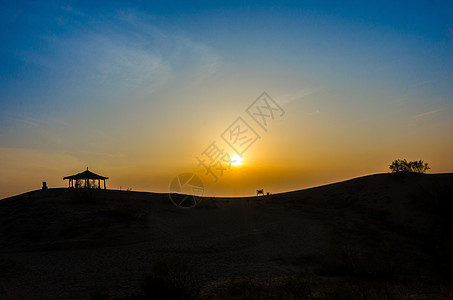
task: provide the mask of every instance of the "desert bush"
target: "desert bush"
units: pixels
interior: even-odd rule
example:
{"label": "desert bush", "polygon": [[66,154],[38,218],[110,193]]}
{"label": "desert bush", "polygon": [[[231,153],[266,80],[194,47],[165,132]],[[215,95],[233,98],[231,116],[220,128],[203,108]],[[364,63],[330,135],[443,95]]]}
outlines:
{"label": "desert bush", "polygon": [[90,295],[90,299],[93,300],[110,300],[111,298],[108,290],[107,289],[97,288],[91,292]]}
{"label": "desert bush", "polygon": [[322,292],[320,299],[327,300],[379,300],[383,299],[390,300],[399,300],[408,299],[403,295],[398,294],[400,293],[395,293],[392,289],[385,285],[379,284],[377,285],[373,284],[357,285],[350,283],[343,283],[343,284],[334,286]]}
{"label": "desert bush", "polygon": [[326,300],[344,300],[363,299],[356,292],[352,290],[352,288],[344,286],[339,286],[327,291],[324,291],[323,295],[323,299]]}
{"label": "desert bush", "polygon": [[153,266],[152,273],[146,276],[142,288],[145,296],[151,299],[193,299],[197,297],[200,289],[199,284],[193,275],[193,267],[187,260],[179,256],[167,256],[157,261]]}
{"label": "desert bush", "polygon": [[264,281],[257,281],[250,278],[244,278],[240,279],[232,278],[229,283],[225,285],[220,294],[214,299],[304,299],[308,300],[313,298],[311,287],[309,282],[305,279],[297,275],[298,276],[291,276],[283,278],[275,278],[271,277]]}
{"label": "desert bush", "polygon": [[302,278],[298,277],[287,277],[278,287],[279,293],[282,298],[305,299],[312,299],[313,297],[311,288],[310,283]]}
{"label": "desert bush", "polygon": [[226,288],[226,292],[223,296],[229,299],[235,298],[246,299],[254,299],[253,296],[257,297],[263,293],[263,289],[260,285],[255,283],[250,280],[241,280],[237,281],[233,279]]}
{"label": "desert bush", "polygon": [[389,167],[392,173],[417,173],[422,174],[426,172],[426,171],[430,169],[429,165],[422,160],[416,161],[407,161],[406,159],[400,160],[402,159],[398,159],[393,161],[391,165]]}
{"label": "desert bush", "polygon": [[394,282],[396,278],[396,272],[400,264],[398,257],[394,255],[393,251],[384,247],[377,249],[370,249],[363,247],[343,244],[337,241],[335,248],[333,245],[326,255],[321,259],[321,263],[315,271],[316,274],[324,276],[346,276],[358,278],[365,280],[373,280]]}
{"label": "desert bush", "polygon": [[298,255],[292,260],[292,264],[297,266],[301,266],[312,265],[319,263],[319,257],[315,254],[307,254],[303,253]]}

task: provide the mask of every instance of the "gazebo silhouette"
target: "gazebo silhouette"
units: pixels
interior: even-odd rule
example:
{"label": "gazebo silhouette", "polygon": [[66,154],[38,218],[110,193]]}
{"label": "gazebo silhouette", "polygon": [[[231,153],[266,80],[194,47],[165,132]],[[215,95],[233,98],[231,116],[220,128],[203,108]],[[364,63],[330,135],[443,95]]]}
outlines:
{"label": "gazebo silhouette", "polygon": [[[101,184],[100,181],[103,180],[104,185],[104,189],[106,189],[106,187],[105,180],[109,178],[94,173],[88,170],[88,166],[86,170],[80,173],[73,175],[64,177],[63,180],[69,179],[69,188],[101,188]],[[96,185],[96,179],[98,184]]]}

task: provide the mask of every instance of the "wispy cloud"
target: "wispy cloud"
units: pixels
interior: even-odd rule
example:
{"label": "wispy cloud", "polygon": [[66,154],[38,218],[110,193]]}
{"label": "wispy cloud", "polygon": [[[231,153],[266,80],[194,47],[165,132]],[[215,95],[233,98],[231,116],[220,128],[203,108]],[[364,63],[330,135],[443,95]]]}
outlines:
{"label": "wispy cloud", "polygon": [[37,127],[42,125],[42,121],[30,118],[23,117],[5,116],[5,118],[11,121],[16,122],[22,123],[32,127]]}
{"label": "wispy cloud", "polygon": [[414,116],[414,118],[419,119],[429,117],[442,111],[441,109],[436,109],[438,110],[434,110],[421,113]]}
{"label": "wispy cloud", "polygon": [[[219,55],[209,46],[198,42],[187,36],[177,35],[163,30],[153,23],[153,16],[129,10],[119,11],[112,15],[101,17],[97,16],[91,25],[86,28],[75,28],[71,31],[75,34],[49,35],[40,36],[40,40],[47,43],[47,52],[38,53],[33,50],[27,50],[21,54],[26,61],[46,69],[60,80],[65,80],[72,83],[72,87],[80,89],[96,89],[97,94],[103,89],[150,93],[171,81],[200,82],[219,70],[221,61]],[[68,6],[62,6],[61,10],[68,13],[69,18],[78,18],[80,14],[74,14],[75,8]]]}
{"label": "wispy cloud", "polygon": [[12,25],[16,20],[22,11],[24,7],[24,4],[22,4],[22,5],[14,15],[12,19],[8,24],[3,32],[0,37],[0,46],[6,37],[8,33],[10,28]]}
{"label": "wispy cloud", "polygon": [[319,88],[306,88],[295,93],[290,94],[279,97],[279,104],[286,106],[290,104],[291,103],[301,101],[308,96],[321,90],[321,88],[317,87]]}
{"label": "wispy cloud", "polygon": [[35,128],[42,127],[50,125],[66,126],[68,125],[65,121],[61,119],[57,120],[53,119],[54,120],[45,119],[34,117],[30,115],[18,113],[2,113],[1,116],[6,119],[15,122],[21,123]]}
{"label": "wispy cloud", "polygon": [[322,112],[318,109],[315,109],[317,110],[308,113],[308,115],[315,115],[320,113]]}

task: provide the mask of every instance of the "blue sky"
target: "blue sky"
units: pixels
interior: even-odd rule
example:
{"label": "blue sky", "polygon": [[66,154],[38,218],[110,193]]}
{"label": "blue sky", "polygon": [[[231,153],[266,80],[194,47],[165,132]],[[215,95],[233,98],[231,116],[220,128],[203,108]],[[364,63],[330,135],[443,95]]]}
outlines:
{"label": "blue sky", "polygon": [[[451,171],[453,161],[448,153],[452,149],[453,85],[453,3],[446,1],[422,2],[327,2],[311,1],[278,2],[154,1],[128,2],[99,1],[95,3],[78,1],[1,1],[0,17],[0,142],[2,171],[0,185],[7,195],[31,188],[45,178],[55,186],[60,185],[60,173],[69,172],[92,165],[113,175],[115,186],[122,184],[144,190],[165,190],[166,184],[177,169],[190,169],[195,155],[265,89],[289,111],[281,128],[269,134],[248,160],[256,169],[251,168],[249,178],[255,178],[258,168],[270,161],[269,173],[291,166],[277,185],[274,177],[260,177],[243,185],[239,193],[264,180],[276,190],[292,189],[385,170],[387,161],[401,156],[434,162],[433,170],[440,172]],[[343,173],[346,163],[320,168],[325,162],[314,154],[327,147],[336,147],[331,161],[355,159],[359,153],[364,160]],[[272,143],[283,144],[285,149],[308,149],[302,158],[291,150],[283,154],[272,150]],[[35,182],[25,186],[11,182],[7,177],[24,178]],[[213,192],[228,194],[229,180],[221,187],[212,187]],[[426,136],[429,147],[418,142]],[[310,133],[303,133],[300,128],[309,128]],[[323,170],[324,175],[309,170]]]}

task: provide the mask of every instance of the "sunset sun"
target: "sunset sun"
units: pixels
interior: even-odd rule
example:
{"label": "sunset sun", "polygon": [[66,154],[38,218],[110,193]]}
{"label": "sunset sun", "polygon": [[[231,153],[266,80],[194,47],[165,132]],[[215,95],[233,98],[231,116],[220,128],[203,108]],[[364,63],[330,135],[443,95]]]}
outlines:
{"label": "sunset sun", "polygon": [[235,166],[241,165],[242,161],[242,158],[240,156],[236,155],[232,157],[231,160],[231,164]]}

